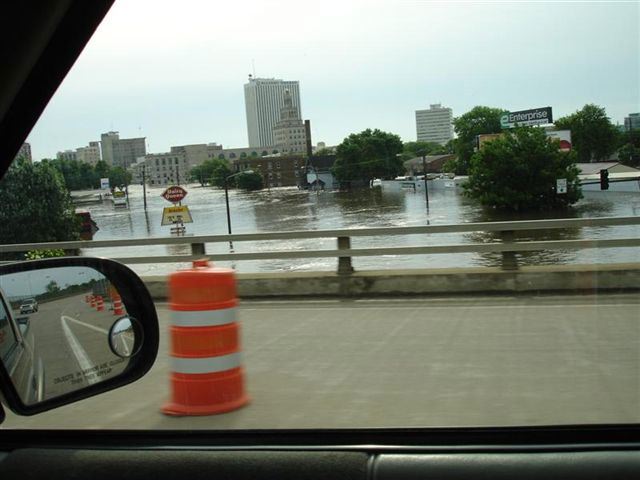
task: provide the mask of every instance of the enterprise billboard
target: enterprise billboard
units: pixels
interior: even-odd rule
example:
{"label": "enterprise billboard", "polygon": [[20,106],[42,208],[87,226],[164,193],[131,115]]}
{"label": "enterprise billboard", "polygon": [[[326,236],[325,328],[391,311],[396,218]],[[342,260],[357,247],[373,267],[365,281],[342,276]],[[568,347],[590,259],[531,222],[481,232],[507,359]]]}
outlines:
{"label": "enterprise billboard", "polygon": [[552,107],[545,107],[540,108],[507,113],[501,116],[500,120],[502,128],[512,128],[516,126],[529,126],[550,124],[553,123],[552,112]]}

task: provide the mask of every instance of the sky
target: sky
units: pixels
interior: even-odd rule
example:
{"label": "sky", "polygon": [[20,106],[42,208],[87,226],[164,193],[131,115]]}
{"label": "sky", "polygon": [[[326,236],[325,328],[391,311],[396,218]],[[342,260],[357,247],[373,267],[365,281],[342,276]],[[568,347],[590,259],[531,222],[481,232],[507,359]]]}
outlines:
{"label": "sky", "polygon": [[96,270],[88,267],[56,267],[33,271],[29,271],[3,275],[0,278],[0,288],[8,298],[19,297],[29,297],[42,294],[46,292],[46,286],[53,280],[62,288],[73,285],[86,283],[93,279],[100,281],[106,277]]}
{"label": "sky", "polygon": [[455,117],[480,104],[514,111],[551,105],[555,119],[573,112],[590,102],[603,106],[614,123],[622,123],[628,113],[640,111],[640,2],[433,2],[421,0],[319,0],[307,1],[271,0],[213,1],[117,0],[28,137],[35,160],[54,157],[57,151],[84,146],[109,130],[119,131],[121,138],[146,136],[148,152],[165,152],[173,145],[216,142],[226,147],[248,146],[243,86],[251,72],[258,77],[300,81],[302,117],[311,121],[313,143],[339,144],[347,135],[373,127],[399,134],[405,142],[415,140],[415,111],[436,102],[452,108]]}

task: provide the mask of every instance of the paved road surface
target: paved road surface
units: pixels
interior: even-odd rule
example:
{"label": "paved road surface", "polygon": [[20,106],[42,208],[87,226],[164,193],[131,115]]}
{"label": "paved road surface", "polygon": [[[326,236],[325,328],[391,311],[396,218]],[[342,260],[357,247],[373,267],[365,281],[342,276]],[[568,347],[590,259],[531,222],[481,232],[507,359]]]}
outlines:
{"label": "paved road surface", "polygon": [[166,333],[170,315],[165,305],[158,305],[163,336],[159,357],[150,373],[133,385],[38,416],[27,418],[8,417],[5,427],[208,429],[503,425],[640,422],[640,296],[634,293],[602,296],[564,296],[300,302],[243,302],[241,312],[247,387],[253,403],[229,414],[205,417],[165,417],[159,410],[169,393]]}
{"label": "paved road surface", "polygon": [[52,301],[40,303],[38,312],[29,314],[29,337],[33,339],[35,355],[40,357],[45,368],[44,385],[45,399],[52,398],[97,382],[104,378],[112,377],[124,369],[127,362],[112,353],[107,342],[107,332],[117,317],[109,310],[110,304],[106,303],[103,311],[99,312],[84,301],[85,295],[81,294]]}

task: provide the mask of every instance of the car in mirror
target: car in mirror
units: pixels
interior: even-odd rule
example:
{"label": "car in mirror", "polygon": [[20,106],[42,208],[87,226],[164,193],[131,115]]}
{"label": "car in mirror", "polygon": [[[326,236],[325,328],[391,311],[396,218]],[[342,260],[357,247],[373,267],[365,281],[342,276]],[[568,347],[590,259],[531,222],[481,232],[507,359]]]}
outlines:
{"label": "car in mirror", "polygon": [[122,264],[109,260],[78,257],[67,257],[0,265],[0,373],[3,395],[8,406],[18,414],[33,414],[88,397],[129,383],[141,377],[153,364],[158,350],[158,325],[156,311],[148,291],[136,274]]}

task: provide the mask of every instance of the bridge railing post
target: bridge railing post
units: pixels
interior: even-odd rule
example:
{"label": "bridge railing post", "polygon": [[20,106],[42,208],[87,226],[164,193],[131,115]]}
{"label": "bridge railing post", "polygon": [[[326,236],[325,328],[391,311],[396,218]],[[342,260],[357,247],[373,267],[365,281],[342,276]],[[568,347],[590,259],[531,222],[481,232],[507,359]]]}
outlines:
{"label": "bridge railing post", "polygon": [[[515,251],[502,251],[502,261],[501,268],[504,270],[516,270],[519,268]],[[502,243],[506,244],[510,244],[514,243],[515,237],[515,231],[501,231],[501,237]]]}
{"label": "bridge railing post", "polygon": [[[338,275],[348,275],[352,274],[354,270],[352,264],[352,260],[350,256],[342,256],[338,255]],[[337,237],[338,250],[347,250],[351,248],[350,237],[345,236]]]}
{"label": "bridge railing post", "polygon": [[202,256],[206,255],[205,244],[203,243],[191,243],[191,249],[192,255],[202,255]]}

